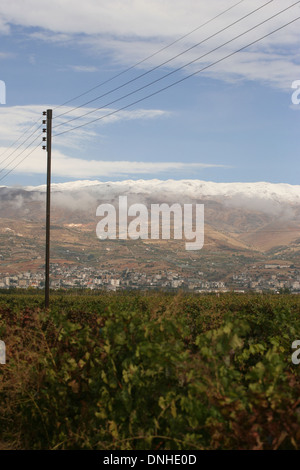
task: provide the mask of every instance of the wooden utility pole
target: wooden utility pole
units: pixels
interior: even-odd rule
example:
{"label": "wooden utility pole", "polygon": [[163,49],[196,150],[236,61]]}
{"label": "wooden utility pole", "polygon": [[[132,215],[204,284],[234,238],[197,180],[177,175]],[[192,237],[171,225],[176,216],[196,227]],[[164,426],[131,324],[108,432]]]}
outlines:
{"label": "wooden utility pole", "polygon": [[47,180],[46,203],[46,242],[45,265],[45,309],[49,308],[50,281],[50,206],[51,184],[51,160],[52,138],[52,109],[48,109],[47,112],[42,113],[48,117],[46,122],[47,126],[44,132],[47,131],[47,137],[46,139],[47,143],[46,147],[47,151]]}

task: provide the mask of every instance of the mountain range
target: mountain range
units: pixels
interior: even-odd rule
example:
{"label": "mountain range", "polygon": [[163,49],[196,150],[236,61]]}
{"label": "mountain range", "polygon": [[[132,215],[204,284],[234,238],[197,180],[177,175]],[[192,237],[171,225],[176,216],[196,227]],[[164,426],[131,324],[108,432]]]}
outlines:
{"label": "mountain range", "polygon": [[[128,204],[143,203],[148,207],[152,204],[204,204],[205,233],[203,249],[193,253],[193,258],[201,264],[201,260],[221,259],[223,266],[228,259],[238,259],[242,269],[242,259],[268,261],[273,260],[289,260],[300,264],[300,185],[278,184],[265,182],[243,183],[219,183],[196,180],[165,180],[128,180],[116,182],[78,181],[52,184],[51,210],[51,242],[52,258],[58,262],[79,263],[93,263],[100,262],[105,265],[108,249],[110,253],[109,263],[123,268],[129,265],[144,268],[151,258],[152,265],[161,267],[163,260],[167,264],[183,263],[192,255],[185,252],[184,245],[181,240],[131,240],[127,242],[115,240],[100,241],[96,235],[96,226],[99,219],[96,215],[96,210],[99,204],[109,203],[117,207],[119,196],[128,196]],[[40,186],[14,187],[0,186],[0,240],[1,246],[0,271],[14,272],[27,268],[37,269],[41,265],[43,260],[45,221],[45,185]],[[154,252],[150,258],[149,250]]]}

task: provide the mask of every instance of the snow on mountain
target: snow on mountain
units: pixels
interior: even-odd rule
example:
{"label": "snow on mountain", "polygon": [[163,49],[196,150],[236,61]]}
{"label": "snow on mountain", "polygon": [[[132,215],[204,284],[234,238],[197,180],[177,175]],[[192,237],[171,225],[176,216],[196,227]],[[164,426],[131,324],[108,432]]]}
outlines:
{"label": "snow on mountain", "polygon": [[[56,183],[52,184],[52,192],[75,193],[85,192],[96,196],[109,198],[117,195],[138,194],[142,194],[146,196],[157,195],[185,197],[194,198],[222,198],[240,200],[246,199],[250,200],[252,199],[264,201],[270,201],[278,203],[300,204],[300,185],[293,185],[281,183],[276,184],[265,182],[241,183],[217,183],[208,181],[194,180],[164,180],[153,179],[151,180],[129,180],[113,182],[105,182],[85,180],[63,183]],[[39,186],[29,186],[22,188],[28,191],[46,192],[46,185]]]}

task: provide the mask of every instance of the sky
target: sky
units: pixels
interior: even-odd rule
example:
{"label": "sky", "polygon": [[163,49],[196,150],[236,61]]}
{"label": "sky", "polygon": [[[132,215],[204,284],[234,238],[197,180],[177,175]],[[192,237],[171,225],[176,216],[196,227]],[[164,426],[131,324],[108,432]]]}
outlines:
{"label": "sky", "polygon": [[293,98],[300,87],[300,18],[300,2],[285,0],[197,0],[54,0],[47,2],[32,0],[2,0],[0,6],[0,79],[5,86],[5,95],[0,86],[0,185],[39,185],[45,183],[47,153],[41,149],[42,111],[53,108],[52,157],[52,182],[84,180],[115,181],[129,179],[196,179],[219,182],[265,182],[299,184],[299,156],[300,104]]}

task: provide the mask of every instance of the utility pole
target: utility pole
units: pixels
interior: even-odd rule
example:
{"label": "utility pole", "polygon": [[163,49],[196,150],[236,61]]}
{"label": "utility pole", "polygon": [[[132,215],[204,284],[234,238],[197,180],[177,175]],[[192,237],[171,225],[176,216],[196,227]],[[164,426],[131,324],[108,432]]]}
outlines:
{"label": "utility pole", "polygon": [[47,180],[46,203],[46,241],[45,264],[45,309],[49,308],[50,281],[50,221],[50,210],[51,180],[51,161],[52,139],[52,109],[48,109],[47,111],[43,112],[43,116],[47,116],[47,120],[43,120],[43,124],[47,124],[46,128],[43,128],[43,132],[47,132],[47,137],[42,139],[48,144],[42,148],[47,151]]}

